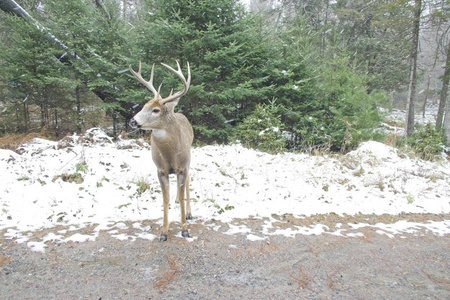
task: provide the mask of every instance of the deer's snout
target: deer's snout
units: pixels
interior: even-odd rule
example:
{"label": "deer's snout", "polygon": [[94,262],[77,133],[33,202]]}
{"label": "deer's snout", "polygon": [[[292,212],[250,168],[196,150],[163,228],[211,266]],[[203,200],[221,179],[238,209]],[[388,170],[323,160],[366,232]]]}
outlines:
{"label": "deer's snout", "polygon": [[136,120],[133,118],[129,121],[129,123],[130,127],[135,128],[136,128],[140,127]]}

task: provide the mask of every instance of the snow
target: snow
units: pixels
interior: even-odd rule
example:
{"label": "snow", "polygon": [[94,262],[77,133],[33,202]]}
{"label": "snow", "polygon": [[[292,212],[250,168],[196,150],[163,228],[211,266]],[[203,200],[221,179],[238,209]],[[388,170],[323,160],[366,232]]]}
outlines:
{"label": "snow", "polygon": [[[191,178],[191,204],[194,222],[216,222],[229,224],[225,234],[245,234],[250,242],[262,240],[271,235],[322,234],[326,233],[350,237],[361,235],[354,232],[355,227],[330,232],[330,228],[320,223],[310,227],[275,228],[271,225],[276,221],[272,216],[290,214],[300,218],[321,214],[354,215],[358,214],[395,215],[406,213],[448,214],[450,210],[450,164],[448,160],[429,162],[410,157],[396,149],[377,142],[365,142],[356,150],[345,155],[326,155],[318,156],[290,153],[273,155],[245,148],[239,145],[201,147],[192,149]],[[77,242],[94,241],[102,230],[121,240],[155,239],[147,222],[162,224],[162,197],[149,146],[144,140],[122,140],[115,142],[100,129],[94,128],[82,136],[73,135],[57,142],[37,138],[13,151],[0,149],[0,166],[3,171],[0,175],[0,229],[5,237],[20,243],[26,242],[30,249],[43,252],[48,242]],[[393,236],[404,233],[419,233],[425,230],[441,236],[450,232],[450,221],[419,223],[400,221],[393,224],[353,224],[361,227],[376,227],[381,234]],[[243,225],[234,225],[232,221],[240,218],[258,218],[265,221],[260,232]],[[171,222],[179,222],[179,208],[175,201],[175,177],[171,178],[171,208],[169,216]],[[46,229],[50,233],[39,239],[33,236],[33,232]],[[91,226],[96,228],[88,233],[73,232]],[[126,231],[130,228],[139,232],[131,235]],[[218,231],[220,226],[212,223],[211,228]],[[140,189],[144,182],[148,189]]]}

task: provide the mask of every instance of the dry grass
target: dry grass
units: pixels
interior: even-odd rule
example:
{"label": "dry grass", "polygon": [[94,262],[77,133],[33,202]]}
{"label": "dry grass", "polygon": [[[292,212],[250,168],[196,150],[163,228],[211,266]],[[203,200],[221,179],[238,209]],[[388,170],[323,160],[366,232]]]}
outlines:
{"label": "dry grass", "polygon": [[14,150],[18,148],[21,145],[25,143],[29,142],[34,138],[43,136],[41,135],[43,134],[35,132],[31,132],[33,133],[13,134],[7,134],[0,137],[0,149],[5,149]]}
{"label": "dry grass", "polygon": [[428,279],[436,285],[440,286],[448,290],[450,290],[450,279],[431,274],[427,272],[424,271],[422,272],[426,275]]}
{"label": "dry grass", "polygon": [[342,267],[338,267],[326,275],[326,282],[328,287],[330,290],[334,290],[335,288],[336,283],[339,283],[340,279],[340,276],[337,274],[340,273],[344,268]]}
{"label": "dry grass", "polygon": [[298,289],[310,289],[310,283],[311,281],[307,274],[303,271],[301,267],[298,268],[298,273],[297,275],[291,274],[290,276],[294,282],[298,283],[297,284]]}
{"label": "dry grass", "polygon": [[7,265],[12,262],[12,258],[8,256],[6,256],[0,255],[0,268],[2,268],[6,266]]}
{"label": "dry grass", "polygon": [[162,274],[162,278],[158,280],[154,283],[154,286],[159,289],[160,293],[164,292],[167,288],[170,282],[176,279],[180,270],[180,267],[175,256],[171,255],[172,256],[166,255],[166,258],[169,266],[169,270],[166,271]]}
{"label": "dry grass", "polygon": [[54,133],[55,132],[46,127],[45,127],[38,131],[23,133],[8,133],[0,136],[0,149],[4,149],[15,150],[21,145],[30,142],[35,138],[42,138],[50,140],[56,140],[57,138]]}

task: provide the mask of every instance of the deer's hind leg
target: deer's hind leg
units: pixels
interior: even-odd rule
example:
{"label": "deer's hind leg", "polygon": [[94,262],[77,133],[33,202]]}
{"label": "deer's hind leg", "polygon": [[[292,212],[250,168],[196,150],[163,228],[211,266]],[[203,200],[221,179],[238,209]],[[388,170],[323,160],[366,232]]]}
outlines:
{"label": "deer's hind leg", "polygon": [[191,211],[190,202],[190,193],[189,188],[190,184],[189,175],[187,175],[186,178],[185,190],[186,194],[186,218],[187,220],[191,220],[193,219]]}

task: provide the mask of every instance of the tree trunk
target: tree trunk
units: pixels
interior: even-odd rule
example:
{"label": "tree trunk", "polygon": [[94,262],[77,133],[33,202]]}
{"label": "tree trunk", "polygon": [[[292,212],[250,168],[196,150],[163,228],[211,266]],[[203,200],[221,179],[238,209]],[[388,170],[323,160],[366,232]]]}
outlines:
{"label": "tree trunk", "polygon": [[431,72],[432,69],[430,69],[429,71],[428,69],[427,85],[426,83],[425,97],[424,102],[422,106],[422,118],[425,118],[426,112],[426,106],[428,101],[428,97],[430,92]]}
{"label": "tree trunk", "polygon": [[77,131],[79,134],[82,130],[82,118],[81,105],[80,86],[78,86],[75,88],[76,106],[76,121]]}
{"label": "tree trunk", "polygon": [[433,65],[427,71],[428,75],[427,84],[424,103],[422,109],[422,115],[425,119],[426,107],[428,101],[428,98],[431,93],[430,90],[431,78],[431,74],[433,70],[435,70],[437,63],[439,59],[440,48],[439,46],[442,42],[443,35],[441,38],[439,33],[441,30],[441,24],[439,23],[437,28],[436,31],[436,36],[435,40],[437,47],[436,45],[434,56]]}
{"label": "tree trunk", "polygon": [[116,138],[117,138],[118,134],[117,133],[117,115],[115,110],[112,111],[113,125],[113,137]]}
{"label": "tree trunk", "polygon": [[440,98],[437,116],[436,125],[436,130],[441,130],[443,127],[444,112],[446,107],[447,98],[449,81],[450,81],[450,41],[447,46],[446,53],[446,62],[443,79],[442,80],[442,88],[440,94]]}
{"label": "tree trunk", "polygon": [[436,125],[436,129],[443,129],[444,137],[446,146],[450,146],[450,106],[447,102],[448,87],[450,79],[450,42],[447,48],[447,54],[446,63],[444,76],[443,81],[443,86],[441,91],[437,122]]}
{"label": "tree trunk", "polygon": [[58,113],[58,109],[56,108],[54,108],[54,115],[55,129],[54,127],[55,133],[55,137],[59,137],[60,133],[59,135],[59,124]]}
{"label": "tree trunk", "polygon": [[420,25],[420,17],[421,13],[422,1],[420,0],[415,0],[414,18],[413,25],[413,36],[411,52],[410,57],[410,73],[409,88],[407,104],[406,125],[406,133],[407,137],[410,137],[414,129],[414,103],[416,83],[417,60],[418,52],[419,37]]}
{"label": "tree trunk", "polygon": [[443,123],[443,128],[444,138],[446,146],[450,147],[450,105],[447,104],[445,108],[445,111]]}
{"label": "tree trunk", "polygon": [[26,102],[26,97],[25,100],[23,102],[23,113],[24,129],[26,131],[28,131],[29,127],[29,115],[28,106]]}

